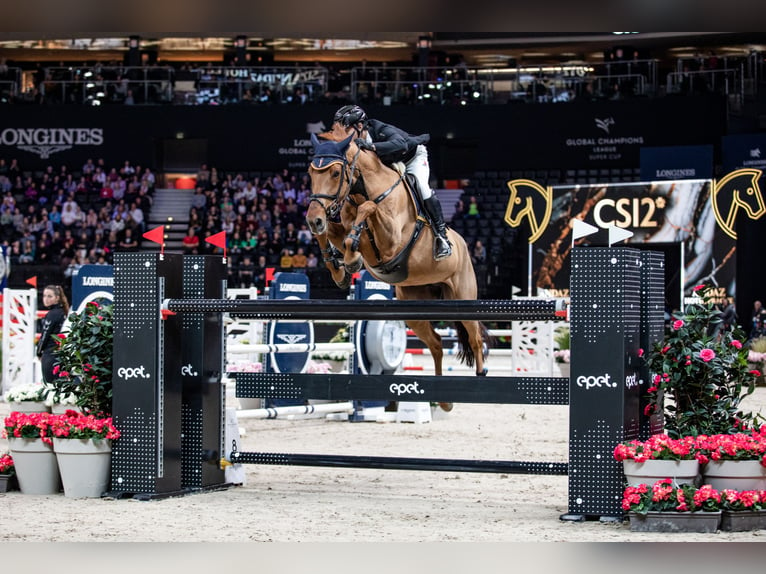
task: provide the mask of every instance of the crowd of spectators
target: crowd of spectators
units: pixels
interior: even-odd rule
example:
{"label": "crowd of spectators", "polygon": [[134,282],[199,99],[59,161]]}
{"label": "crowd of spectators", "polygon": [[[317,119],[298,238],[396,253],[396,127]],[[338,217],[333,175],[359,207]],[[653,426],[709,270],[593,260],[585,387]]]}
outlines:
{"label": "crowd of spectators", "polygon": [[287,169],[261,176],[247,177],[241,173],[219,174],[217,169],[202,165],[196,177],[196,188],[192,197],[187,233],[183,240],[184,251],[189,254],[206,253],[216,251],[205,239],[222,231],[226,232],[229,261],[229,285],[233,287],[248,287],[253,285],[262,291],[266,283],[266,268],[273,268],[278,271],[312,273],[319,263],[321,252],[305,222],[305,215],[311,193],[309,174],[292,173]]}
{"label": "crowd of spectators", "polygon": [[118,250],[135,251],[140,247],[155,188],[155,175],[151,169],[132,164],[128,159],[118,166],[107,166],[103,159],[88,159],[83,166],[49,165],[42,171],[26,171],[17,159],[0,158],[0,192],[2,199],[0,206],[0,242],[6,249],[11,265],[56,265],[67,279],[83,264],[108,264],[112,262],[113,253]]}

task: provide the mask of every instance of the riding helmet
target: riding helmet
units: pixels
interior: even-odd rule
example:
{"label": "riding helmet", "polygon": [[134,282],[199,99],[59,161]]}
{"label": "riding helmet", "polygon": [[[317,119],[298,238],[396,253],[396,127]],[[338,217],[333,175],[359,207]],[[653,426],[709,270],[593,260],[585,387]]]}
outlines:
{"label": "riding helmet", "polygon": [[333,118],[334,122],[338,122],[345,127],[355,125],[360,122],[366,123],[368,118],[364,110],[357,105],[347,105],[338,109]]}

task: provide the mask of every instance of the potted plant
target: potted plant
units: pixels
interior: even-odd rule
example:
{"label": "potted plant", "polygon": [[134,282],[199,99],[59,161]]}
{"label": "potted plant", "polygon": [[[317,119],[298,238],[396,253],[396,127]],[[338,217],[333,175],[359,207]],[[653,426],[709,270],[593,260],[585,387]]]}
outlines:
{"label": "potted plant", "polygon": [[115,427],[111,417],[99,417],[73,410],[68,410],[63,414],[54,416],[51,426],[53,445],[61,475],[65,497],[100,497],[107,488],[109,482],[112,440],[119,438],[120,433]]}
{"label": "potted plant", "polygon": [[18,385],[8,390],[4,396],[5,401],[9,403],[11,411],[26,412],[46,412],[50,410],[46,403],[50,389],[44,385],[39,383],[32,383],[34,384]]}
{"label": "potted plant", "polygon": [[718,434],[714,435],[699,435],[696,441],[703,464],[702,471],[706,482],[719,489],[752,490],[766,490],[766,425],[762,425],[759,429],[754,429],[747,433]]}
{"label": "potted plant", "polygon": [[727,326],[722,323],[719,311],[715,308],[712,289],[704,284],[694,288],[700,302],[688,305],[684,313],[676,313],[664,340],[656,344],[646,355],[646,360],[653,377],[645,413],[663,412],[665,433],[673,437],[688,435],[730,433],[740,431],[760,422],[760,415],[743,412],[740,408],[741,401],[754,391],[756,379],[761,374],[748,366],[748,351],[743,346],[744,334],[736,325]]}
{"label": "potted plant", "polygon": [[731,489],[720,490],[722,515],[721,520],[721,530],[728,531],[748,531],[766,528],[766,490],[748,490],[742,491]]}
{"label": "potted plant", "polygon": [[626,487],[623,494],[622,507],[629,515],[631,531],[646,532],[715,532],[718,528],[721,516],[721,497],[719,492],[709,485],[698,486],[674,483],[669,477],[654,482],[651,487],[644,483]]}
{"label": "potted plant", "polygon": [[56,456],[53,451],[53,434],[51,426],[56,415],[48,413],[29,413],[13,411],[4,420],[4,436],[8,438],[9,446],[14,462],[21,491],[26,494],[57,494],[60,489],[60,476]]}
{"label": "potted plant", "polygon": [[107,415],[112,412],[112,366],[113,344],[113,304],[101,305],[95,302],[89,302],[81,313],[72,313],[69,317],[70,327],[67,333],[59,335],[59,346],[56,353],[60,361],[53,373],[59,377],[55,384],[59,396],[65,396],[69,394],[76,396],[76,403],[84,412]]}
{"label": "potted plant", "polygon": [[618,444],[615,448],[613,453],[615,460],[623,462],[623,469],[628,484],[633,486],[643,483],[654,483],[657,479],[671,478],[678,482],[694,483],[699,473],[700,455],[694,437],[672,438],[666,434],[658,434],[650,436],[646,441],[634,440]]}
{"label": "potted plant", "polygon": [[0,494],[12,490],[16,490],[18,486],[13,458],[10,454],[6,452],[0,455]]}

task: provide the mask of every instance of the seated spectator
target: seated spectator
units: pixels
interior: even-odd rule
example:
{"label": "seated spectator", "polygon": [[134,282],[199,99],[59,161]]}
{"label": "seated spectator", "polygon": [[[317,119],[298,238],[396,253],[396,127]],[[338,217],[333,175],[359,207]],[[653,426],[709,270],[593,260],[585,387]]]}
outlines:
{"label": "seated spectator", "polygon": [[182,241],[184,253],[189,254],[199,254],[199,238],[194,227],[190,226],[187,230],[187,234]]}
{"label": "seated spectator", "polygon": [[304,251],[303,247],[298,247],[297,251],[292,257],[292,266],[295,272],[302,273],[306,273],[307,262],[307,258]]}
{"label": "seated spectator", "polygon": [[255,276],[256,267],[249,255],[244,255],[241,262],[239,264],[237,270],[237,278],[240,288],[249,288],[253,283]]}
{"label": "seated spectator", "polygon": [[292,271],[293,265],[293,257],[289,249],[284,248],[282,251],[281,256],[279,262],[280,268],[284,271]]}

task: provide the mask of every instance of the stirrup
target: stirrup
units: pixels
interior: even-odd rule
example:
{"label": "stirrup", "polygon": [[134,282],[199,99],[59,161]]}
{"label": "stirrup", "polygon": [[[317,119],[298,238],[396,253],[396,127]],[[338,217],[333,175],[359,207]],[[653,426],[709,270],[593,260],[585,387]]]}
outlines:
{"label": "stirrup", "polygon": [[436,236],[434,240],[433,251],[433,257],[435,261],[439,261],[447,258],[452,255],[452,250],[450,242],[446,239],[440,236]]}

